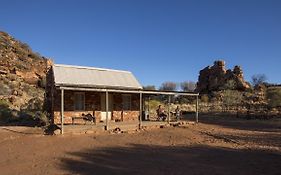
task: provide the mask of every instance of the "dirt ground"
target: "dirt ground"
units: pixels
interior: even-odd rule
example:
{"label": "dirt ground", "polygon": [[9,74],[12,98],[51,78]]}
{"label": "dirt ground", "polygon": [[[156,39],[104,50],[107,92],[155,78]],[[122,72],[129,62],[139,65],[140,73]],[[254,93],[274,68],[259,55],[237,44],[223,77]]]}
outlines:
{"label": "dirt ground", "polygon": [[79,174],[83,175],[98,174],[230,174],[243,174],[247,175],[268,174],[281,174],[281,120],[269,120],[265,121],[257,120],[248,120],[225,117],[207,117],[201,116],[201,123],[194,125],[189,125],[178,127],[168,127],[160,129],[145,130],[140,132],[115,134],[109,133],[74,135],[54,136],[42,135],[42,131],[38,128],[16,127],[0,127],[0,174],[6,175],[29,174]]}

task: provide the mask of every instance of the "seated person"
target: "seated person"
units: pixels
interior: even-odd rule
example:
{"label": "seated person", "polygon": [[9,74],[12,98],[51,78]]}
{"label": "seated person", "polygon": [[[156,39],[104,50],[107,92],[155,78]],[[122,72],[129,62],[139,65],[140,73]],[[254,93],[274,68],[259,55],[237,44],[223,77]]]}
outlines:
{"label": "seated person", "polygon": [[177,122],[179,120],[180,120],[181,111],[178,105],[176,109],[175,110],[175,114]]}
{"label": "seated person", "polygon": [[160,120],[165,121],[167,117],[167,113],[166,115],[165,112],[161,105],[159,105],[157,111],[156,109],[157,115],[157,120]]}

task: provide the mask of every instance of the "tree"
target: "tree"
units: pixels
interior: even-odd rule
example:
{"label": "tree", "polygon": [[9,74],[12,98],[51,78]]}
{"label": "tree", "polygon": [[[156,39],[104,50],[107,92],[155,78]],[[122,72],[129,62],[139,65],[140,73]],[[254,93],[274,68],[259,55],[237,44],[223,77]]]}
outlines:
{"label": "tree", "polygon": [[181,83],[180,82],[180,86],[183,91],[188,92],[192,91],[193,92],[194,91],[196,87],[196,83],[192,81],[185,81]]}
{"label": "tree", "polygon": [[153,85],[146,85],[148,86],[143,86],[143,89],[146,90],[156,90],[156,87]]}
{"label": "tree", "polygon": [[267,78],[265,74],[256,74],[252,76],[251,79],[252,79],[251,82],[252,86],[254,87],[258,85],[262,84],[266,82]]}
{"label": "tree", "polygon": [[174,82],[166,82],[162,83],[162,84],[159,89],[159,90],[166,91],[175,91],[177,88],[177,84]]}

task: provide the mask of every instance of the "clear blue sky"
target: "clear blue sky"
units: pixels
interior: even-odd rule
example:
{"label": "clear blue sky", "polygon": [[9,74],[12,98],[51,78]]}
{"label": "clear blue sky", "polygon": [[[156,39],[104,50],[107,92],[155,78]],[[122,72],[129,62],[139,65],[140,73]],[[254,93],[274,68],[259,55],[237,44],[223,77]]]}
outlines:
{"label": "clear blue sky", "polygon": [[135,74],[143,85],[153,84],[158,86],[165,81],[172,81],[179,82],[187,80],[197,81],[199,70],[212,63],[218,58],[226,60],[228,68],[232,68],[236,64],[241,65],[247,80],[254,74],[264,73],[268,77],[268,81],[274,83],[281,83],[281,0],[274,0],[204,0],[185,1],[169,0],[84,0],[1,0],[0,21],[0,29],[7,32],[20,40],[29,44],[34,50],[44,56],[53,58],[56,63],[91,66],[129,70]]}

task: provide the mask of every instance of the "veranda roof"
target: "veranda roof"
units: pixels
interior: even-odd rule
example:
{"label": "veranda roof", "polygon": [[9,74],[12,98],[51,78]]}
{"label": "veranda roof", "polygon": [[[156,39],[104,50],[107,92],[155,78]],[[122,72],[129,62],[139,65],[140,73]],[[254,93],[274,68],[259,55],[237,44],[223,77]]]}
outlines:
{"label": "veranda roof", "polygon": [[54,77],[54,81],[56,86],[79,87],[90,87],[101,88],[124,89],[142,89],[142,87],[138,81],[132,73],[128,71],[116,70],[91,67],[74,66],[70,65],[55,64],[53,67]]}

